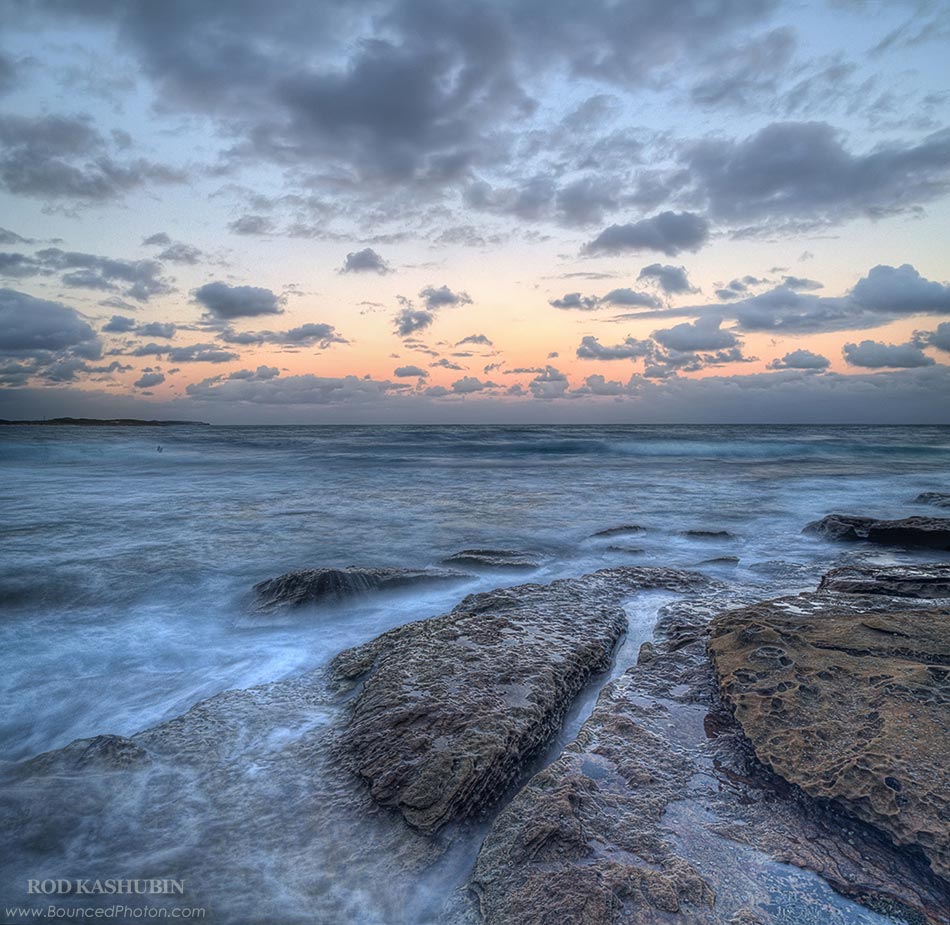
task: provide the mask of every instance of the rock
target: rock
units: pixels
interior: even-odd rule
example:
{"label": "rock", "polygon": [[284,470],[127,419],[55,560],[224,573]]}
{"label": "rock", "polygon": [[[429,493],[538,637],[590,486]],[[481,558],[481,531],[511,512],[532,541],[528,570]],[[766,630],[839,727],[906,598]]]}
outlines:
{"label": "rock", "polygon": [[531,570],[539,568],[541,563],[532,555],[512,550],[478,549],[465,549],[441,560],[441,565],[462,566],[477,568]]}
{"label": "rock", "polygon": [[880,545],[923,547],[939,549],[950,549],[950,518],[938,518],[917,516],[894,520],[879,520],[868,517],[833,514],[805,526],[803,532],[834,540],[863,540]]}
{"label": "rock", "polygon": [[608,668],[613,650],[627,626],[621,602],[640,589],[691,590],[709,586],[706,578],[679,570],[620,567],[544,586],[528,585],[469,596],[447,615],[399,627],[358,648],[341,653],[330,667],[336,678],[347,683],[365,676],[363,687],[353,701],[351,716],[341,735],[341,751],[348,766],[367,783],[376,802],[397,809],[411,826],[432,833],[451,821],[476,816],[494,803],[560,726],[568,707],[592,674]]}
{"label": "rock", "polygon": [[950,493],[938,492],[930,491],[932,492],[925,492],[920,494],[914,499],[914,503],[928,504],[943,507],[950,507]]}
{"label": "rock", "polygon": [[698,565],[714,565],[726,567],[734,567],[738,565],[740,561],[740,558],[735,556],[723,556],[719,557],[703,560]]}
{"label": "rock", "polygon": [[132,739],[115,735],[100,735],[92,738],[78,739],[60,749],[44,753],[23,763],[20,770],[28,774],[45,774],[81,771],[86,769],[109,770],[119,770],[146,765],[151,761],[148,753]]}
{"label": "rock", "polygon": [[344,568],[323,568],[294,571],[256,584],[253,589],[259,599],[258,610],[267,611],[284,606],[292,607],[338,601],[345,598],[371,592],[392,590],[428,583],[461,582],[470,577],[462,573],[439,569],[380,568],[351,566]]}
{"label": "rock", "polygon": [[645,553],[646,549],[642,547],[634,547],[612,544],[606,547],[606,552],[613,552],[631,555],[641,555]]}
{"label": "rock", "polygon": [[735,535],[728,531],[721,531],[694,529],[682,531],[682,535],[690,538],[699,539],[735,539]]}
{"label": "rock", "polygon": [[833,569],[822,578],[819,587],[819,591],[833,591],[855,594],[877,594],[898,597],[931,599],[950,596],[950,564],[921,564],[917,565],[869,566],[849,566]]}
{"label": "rock", "polygon": [[706,620],[721,608],[739,601],[708,594],[666,606],[661,612],[655,643],[642,649],[639,663],[605,688],[577,738],[556,761],[533,776],[496,819],[482,845],[469,885],[478,903],[478,921],[498,925],[774,925],[809,923],[836,925],[870,920],[865,909],[845,897],[900,916],[893,921],[947,923],[950,892],[915,856],[897,850],[873,828],[813,800],[759,764],[730,711],[721,702],[706,646]]}
{"label": "rock", "polygon": [[723,615],[713,622],[710,649],[724,699],[735,711],[736,718],[763,763],[813,797],[833,801],[851,815],[877,826],[899,845],[917,846],[929,860],[936,874],[950,878],[950,607],[907,610],[904,602],[878,597],[819,593],[775,600]]}
{"label": "rock", "polygon": [[593,534],[591,538],[603,538],[639,534],[645,532],[645,528],[638,525],[620,525],[601,530]]}

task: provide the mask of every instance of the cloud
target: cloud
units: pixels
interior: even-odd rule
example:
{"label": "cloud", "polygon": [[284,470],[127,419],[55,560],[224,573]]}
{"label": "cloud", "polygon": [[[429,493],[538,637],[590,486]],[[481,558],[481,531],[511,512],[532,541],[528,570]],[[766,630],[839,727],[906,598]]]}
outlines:
{"label": "cloud", "polygon": [[789,122],[772,124],[742,141],[711,139],[687,145],[682,158],[695,182],[697,194],[706,202],[712,216],[725,223],[775,221],[798,218],[831,225],[859,215],[876,217],[902,211],[945,194],[950,187],[950,129],[932,134],[917,144],[881,146],[866,154],[853,154],[843,146],[838,131],[824,122]]}
{"label": "cloud", "polygon": [[860,344],[850,343],[845,344],[843,351],[846,362],[850,365],[865,368],[912,368],[934,365],[934,359],[925,355],[919,346],[911,342],[900,344],[888,344],[870,340],[864,340]]}
{"label": "cloud", "polygon": [[142,242],[142,246],[160,246],[164,247],[172,244],[172,240],[168,234],[164,232],[158,232],[146,237]]}
{"label": "cloud", "polygon": [[583,298],[579,292],[573,292],[565,295],[559,299],[550,300],[549,303],[552,307],[569,310],[575,309],[582,310],[594,310],[600,306],[600,301],[597,297],[589,296]]}
{"label": "cloud", "polygon": [[909,314],[923,312],[950,313],[950,285],[925,280],[912,265],[904,264],[898,267],[879,265],[872,268],[852,289],[851,296],[857,304],[866,309],[899,314]]}
{"label": "cloud", "polygon": [[36,298],[15,290],[0,289],[0,354],[35,354],[39,352],[56,352],[98,343],[94,329],[74,310],[59,303]]}
{"label": "cloud", "polygon": [[246,214],[228,224],[228,229],[232,232],[239,235],[256,236],[261,236],[269,234],[273,232],[275,227],[273,221],[267,216],[252,214]]}
{"label": "cloud", "polygon": [[139,325],[135,329],[135,334],[145,337],[156,337],[168,339],[173,338],[177,330],[177,326],[173,323],[169,322],[151,322]]}
{"label": "cloud", "polygon": [[135,388],[144,389],[163,383],[166,378],[164,374],[157,372],[146,372],[139,379],[134,382]]}
{"label": "cloud", "polygon": [[456,343],[455,346],[460,346],[466,344],[481,345],[491,347],[493,346],[493,342],[484,334],[474,334],[466,337]]}
{"label": "cloud", "polygon": [[102,331],[112,333],[127,333],[133,330],[136,326],[136,321],[129,317],[118,315],[113,315],[109,321],[103,326]]}
{"label": "cloud", "polygon": [[769,369],[777,370],[790,369],[824,371],[830,366],[830,362],[826,357],[805,349],[799,349],[786,354],[780,359],[773,360],[769,365]]}
{"label": "cloud", "polygon": [[197,288],[194,299],[207,308],[215,318],[226,320],[241,317],[249,317],[283,313],[282,298],[266,288],[247,286],[230,286],[222,282],[212,282]]}
{"label": "cloud", "polygon": [[654,280],[664,293],[671,295],[696,292],[689,282],[687,273],[685,268],[681,266],[662,265],[657,262],[642,268],[638,276],[638,280]]}
{"label": "cloud", "polygon": [[383,258],[374,250],[370,248],[347,254],[340,272],[345,273],[374,273],[383,275],[394,272]]}
{"label": "cloud", "polygon": [[606,304],[625,306],[639,306],[653,308],[658,308],[661,304],[657,298],[649,293],[642,292],[627,288],[617,288],[604,295],[600,301]]}
{"label": "cloud", "polygon": [[409,304],[402,308],[395,317],[395,325],[398,336],[407,337],[430,326],[435,321],[435,316],[432,312],[420,309],[415,309]]}
{"label": "cloud", "polygon": [[433,367],[439,367],[449,369],[455,371],[461,371],[466,368],[453,362],[445,358],[442,358],[430,364]]}
{"label": "cloud", "polygon": [[709,239],[709,227],[707,221],[700,215],[688,212],[677,213],[666,211],[650,218],[623,225],[610,225],[596,238],[584,246],[584,251],[589,254],[614,254],[632,251],[654,250],[673,257],[683,251],[698,251]]}
{"label": "cloud", "polygon": [[928,345],[944,351],[950,351],[950,322],[945,322],[938,325],[934,332],[916,332],[914,342],[920,346],[924,346]]}
{"label": "cloud", "polygon": [[567,376],[554,367],[549,365],[530,382],[528,387],[534,398],[542,400],[552,400],[560,398],[565,394],[569,387]]}
{"label": "cloud", "polygon": [[394,369],[394,375],[398,378],[409,378],[413,377],[426,378],[429,376],[429,372],[417,366],[408,365]]}
{"label": "cloud", "polygon": [[203,255],[201,250],[191,245],[178,242],[172,244],[159,253],[159,259],[174,263],[193,265],[198,263]]}
{"label": "cloud", "polygon": [[109,151],[110,144],[94,127],[89,116],[46,115],[35,117],[7,114],[0,116],[0,186],[11,193],[51,199],[66,198],[89,202],[100,202],[118,198],[128,191],[153,183],[181,183],[185,178],[180,171],[142,159],[117,162]]}
{"label": "cloud", "polygon": [[785,287],[796,290],[815,290],[824,288],[822,283],[808,278],[792,276],[787,275],[782,277],[782,283]]}
{"label": "cloud", "polygon": [[238,358],[238,354],[221,350],[213,344],[201,343],[172,348],[167,351],[167,360],[172,363],[195,362],[203,362],[218,363],[229,362]]}
{"label": "cloud", "polygon": [[641,340],[628,336],[622,343],[610,346],[602,345],[595,336],[584,336],[576,352],[577,357],[583,359],[607,360],[624,359],[634,359],[649,356],[653,348],[652,342],[648,340]]}
{"label": "cloud", "polygon": [[228,404],[236,402],[257,405],[318,405],[375,403],[394,387],[392,383],[353,376],[335,377],[322,377],[309,374],[284,377],[225,379],[213,377],[186,386],[186,393],[195,401]]}
{"label": "cloud", "polygon": [[445,284],[437,288],[432,286],[425,287],[419,294],[424,301],[428,310],[433,311],[445,307],[455,307],[473,303],[471,298],[466,292],[453,292]]}
{"label": "cloud", "polygon": [[653,331],[652,338],[668,349],[682,352],[719,350],[736,346],[738,341],[733,333],[720,328],[722,319],[714,317],[703,317],[692,323],[682,323],[671,328]]}

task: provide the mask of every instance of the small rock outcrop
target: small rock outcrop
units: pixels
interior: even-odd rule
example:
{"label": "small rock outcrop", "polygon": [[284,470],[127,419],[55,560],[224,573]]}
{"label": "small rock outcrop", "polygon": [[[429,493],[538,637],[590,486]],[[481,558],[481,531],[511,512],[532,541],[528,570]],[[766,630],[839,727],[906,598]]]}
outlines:
{"label": "small rock outcrop", "polygon": [[735,535],[729,531],[721,530],[690,529],[682,532],[682,535],[692,539],[711,540],[718,540],[735,539]]}
{"label": "small rock outcrop", "polygon": [[931,491],[919,494],[914,500],[915,503],[927,504],[946,508],[950,508],[950,493]]}
{"label": "small rock outcrop", "polygon": [[381,568],[351,566],[344,568],[322,568],[293,571],[256,584],[253,589],[257,597],[259,610],[268,611],[283,607],[297,607],[311,604],[335,602],[350,597],[372,592],[394,590],[427,583],[446,583],[463,581],[470,577],[463,573],[438,569]]}
{"label": "small rock outcrop", "polygon": [[950,550],[950,518],[940,518],[917,516],[894,520],[880,520],[868,517],[836,514],[832,514],[805,526],[803,533],[816,535],[826,539],[849,541],[863,540],[880,545],[933,548],[943,550]]}
{"label": "small rock outcrop", "polygon": [[526,764],[558,729],[569,706],[593,673],[607,669],[615,646],[627,628],[621,602],[640,589],[695,590],[711,584],[703,576],[671,569],[620,567],[546,585],[526,585],[469,596],[447,615],[401,626],[360,647],[342,652],[330,666],[334,676],[342,683],[365,679],[340,737],[341,753],[350,769],[366,781],[377,803],[397,809],[410,825],[431,833],[452,821],[474,816],[490,806],[524,769]]}
{"label": "small rock outcrop", "polygon": [[592,538],[606,538],[640,534],[645,532],[645,528],[638,525],[633,525],[625,524],[603,529],[592,534]]}
{"label": "small rock outcrop", "polygon": [[466,549],[453,554],[441,560],[441,565],[460,566],[472,568],[494,569],[531,570],[539,568],[541,563],[535,555],[513,550],[483,549]]}
{"label": "small rock outcrop", "polygon": [[831,570],[822,578],[818,591],[834,591],[852,594],[873,594],[907,598],[932,599],[950,596],[950,564],[931,564],[880,566],[847,566]]}
{"label": "small rock outcrop", "polygon": [[713,622],[710,649],[722,694],[762,762],[813,797],[833,801],[850,814],[883,830],[899,845],[919,847],[936,873],[950,881],[950,606],[906,610],[901,602],[879,597],[818,593],[774,600],[720,616]]}

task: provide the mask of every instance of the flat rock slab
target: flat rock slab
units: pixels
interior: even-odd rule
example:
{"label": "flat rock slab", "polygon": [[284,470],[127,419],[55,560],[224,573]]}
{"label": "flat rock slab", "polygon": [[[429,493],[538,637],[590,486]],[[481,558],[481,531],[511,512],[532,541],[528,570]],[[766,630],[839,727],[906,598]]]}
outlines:
{"label": "flat rock slab", "polygon": [[710,650],[723,695],[762,762],[812,796],[833,801],[851,814],[882,829],[899,845],[919,846],[937,874],[950,880],[950,607],[910,610],[905,601],[847,595],[820,593],[783,598],[722,615],[713,622]]}
{"label": "flat rock slab", "polygon": [[352,566],[344,568],[321,568],[292,571],[256,584],[253,589],[257,597],[259,610],[268,611],[283,607],[297,607],[313,604],[334,602],[350,597],[372,592],[393,590],[425,584],[461,582],[471,577],[460,572],[441,569],[378,568]]}
{"label": "flat rock slab", "polygon": [[830,540],[847,541],[863,540],[880,545],[920,547],[950,550],[950,518],[917,516],[894,520],[882,520],[864,516],[832,514],[805,526],[803,533],[816,535]]}
{"label": "flat rock slab", "polygon": [[559,727],[571,702],[593,674],[608,668],[613,650],[626,629],[626,618],[620,604],[639,590],[694,591],[711,585],[703,576],[671,569],[620,567],[546,585],[527,585],[468,596],[450,614],[398,627],[367,644],[340,654],[330,666],[335,677],[344,683],[364,679],[339,745],[349,767],[367,782],[376,802],[397,809],[414,828],[431,833],[452,821],[480,814],[497,800]]}
{"label": "flat rock slab", "polygon": [[812,799],[761,765],[720,696],[706,646],[708,618],[742,600],[706,595],[669,604],[661,610],[655,643],[642,646],[639,663],[605,688],[577,738],[556,761],[535,775],[496,819],[484,842],[468,886],[477,904],[468,921],[498,925],[830,925],[949,922],[950,892],[922,860],[895,848],[878,830]]}
{"label": "flat rock slab", "polygon": [[922,564],[918,565],[868,566],[847,566],[833,569],[823,577],[819,586],[819,591],[833,591],[855,594],[873,594],[922,599],[936,599],[950,596],[950,564]]}

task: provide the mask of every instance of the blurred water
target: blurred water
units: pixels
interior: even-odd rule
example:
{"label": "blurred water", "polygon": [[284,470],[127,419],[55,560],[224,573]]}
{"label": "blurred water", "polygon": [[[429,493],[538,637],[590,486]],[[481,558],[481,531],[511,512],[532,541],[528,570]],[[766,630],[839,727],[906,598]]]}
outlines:
{"label": "blurred water", "polygon": [[[406,621],[446,611],[469,591],[528,580],[543,581],[619,564],[688,566],[774,591],[811,586],[833,557],[868,553],[800,536],[803,524],[831,511],[897,516],[935,511],[909,503],[919,491],[950,489],[950,428],[656,427],[279,427],[140,428],[6,427],[0,429],[2,523],[0,527],[0,758],[12,760],[103,731],[129,735],[223,689],[247,687],[319,665],[340,650]],[[493,573],[463,585],[384,598],[364,598],[330,610],[263,617],[250,614],[248,590],[255,582],[299,566],[352,565],[423,566],[472,545],[536,551],[544,566],[529,576]],[[636,535],[591,539],[597,530],[628,523],[646,528]],[[689,529],[730,531],[732,538],[694,538],[682,534]],[[738,566],[706,562],[720,557],[739,557]]]}

